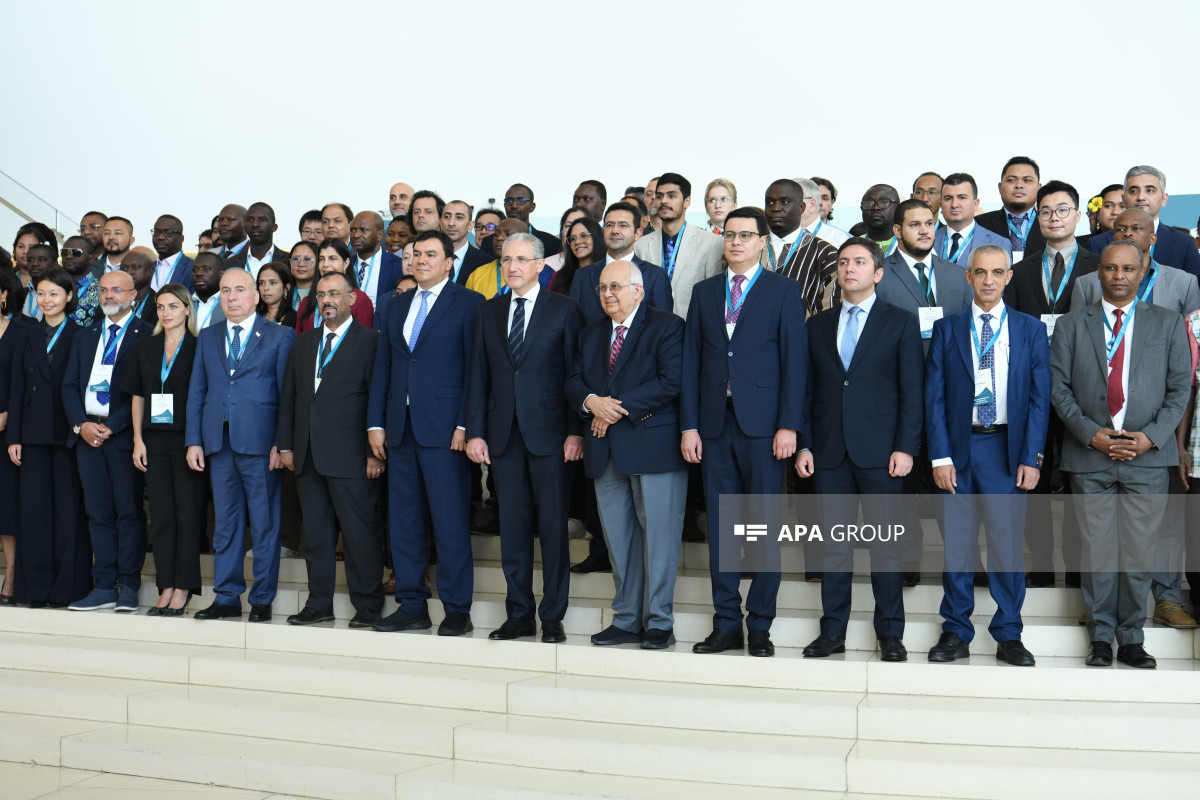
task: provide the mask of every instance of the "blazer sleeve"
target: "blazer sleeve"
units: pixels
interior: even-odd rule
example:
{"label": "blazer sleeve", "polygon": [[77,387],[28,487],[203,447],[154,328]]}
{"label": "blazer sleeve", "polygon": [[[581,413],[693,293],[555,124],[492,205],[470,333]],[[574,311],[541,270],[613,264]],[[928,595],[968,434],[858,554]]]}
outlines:
{"label": "blazer sleeve", "polygon": [[802,432],[803,428],[807,378],[808,346],[803,310],[803,299],[800,293],[799,283],[790,280],[785,282],[785,297],[782,306],[780,340],[781,373],[778,417],[776,427]]}
{"label": "blazer sleeve", "polygon": [[[9,388],[7,402],[8,419],[5,434],[6,445],[20,444],[20,433],[22,420],[25,385],[24,359],[27,331],[10,323],[7,335],[16,337],[13,342],[13,356],[11,364]],[[29,327],[34,330],[40,330],[40,328]],[[0,456],[7,458],[7,454]]]}
{"label": "blazer sleeve", "polygon": [[[73,427],[81,425],[88,420],[80,391],[81,347],[83,340],[90,337],[83,336],[82,332],[74,337],[68,358],[68,363],[62,385],[62,393],[65,412],[69,426]],[[64,319],[64,324],[71,321]]]}
{"label": "blazer sleeve", "polygon": [[1144,432],[1158,450],[1163,450],[1175,444],[1176,429],[1184,414],[1191,393],[1191,356],[1187,341],[1183,316],[1171,313],[1166,338],[1168,346],[1167,385],[1163,403],[1156,415],[1153,423],[1145,427]]}
{"label": "blazer sleeve", "polygon": [[[1078,338],[1088,336],[1081,316],[1077,320],[1071,320],[1065,325],[1056,325],[1055,332],[1050,348],[1051,392],[1050,398],[1053,409],[1069,433],[1083,446],[1088,447],[1093,437],[1103,426],[1086,415],[1076,399],[1072,383],[1073,361],[1076,354]],[[1083,346],[1089,344],[1084,340]]]}
{"label": "blazer sleeve", "polygon": [[[629,420],[640,419],[648,414],[652,414],[676,401],[679,396],[681,383],[684,324],[682,320],[673,315],[659,334],[655,347],[656,373],[655,377],[638,385],[627,392],[622,392],[618,398],[629,415]],[[575,406],[582,404],[582,397]]]}
{"label": "blazer sleeve", "polygon": [[[283,337],[277,352],[275,369],[276,387],[283,387],[290,355],[296,336],[293,330],[281,326],[278,330]],[[278,440],[274,444],[278,448]],[[278,423],[276,433],[278,435]],[[367,302],[369,307],[369,299]]]}
{"label": "blazer sleeve", "polygon": [[[472,359],[473,349],[477,340],[475,333],[481,317],[477,312],[482,308],[483,297],[477,293],[472,292],[464,295],[464,302],[469,302],[472,306],[466,311],[461,333],[464,357],[463,363],[462,386],[466,389],[469,385],[471,379]],[[468,411],[470,400],[469,392],[465,390],[460,401],[455,423],[456,428],[467,430]]]}
{"label": "blazer sleeve", "polygon": [[1030,358],[1031,374],[1030,407],[1025,429],[1025,435],[1019,458],[1020,464],[1041,469],[1049,421],[1051,376],[1049,343],[1045,324],[1035,318],[1028,327],[1030,331],[1026,338],[1025,345]]}
{"label": "blazer sleeve", "polygon": [[295,361],[298,354],[294,346],[288,356],[283,380],[281,385],[278,409],[277,432],[276,438],[278,450],[282,452],[293,450],[296,398],[296,372]]}
{"label": "blazer sleeve", "polygon": [[[583,316],[579,304],[572,301],[566,311],[566,317],[564,323],[564,334],[562,343],[564,371],[569,372],[573,363],[580,332],[583,327]],[[583,428],[581,416],[575,413],[567,413],[567,431],[569,436],[583,436]],[[569,404],[570,398],[564,384],[564,398]]]}
{"label": "blazer sleeve", "polygon": [[952,457],[946,417],[945,378],[944,350],[949,340],[946,319],[935,321],[933,328],[930,347],[926,358],[924,378],[924,388],[925,423],[929,461]]}
{"label": "blazer sleeve", "polygon": [[490,390],[489,370],[483,332],[487,321],[485,319],[487,303],[477,306],[469,360],[470,364],[469,371],[466,412],[464,422],[467,438],[486,438],[486,408]]}
{"label": "blazer sleeve", "polygon": [[916,316],[897,309],[889,313],[900,315],[902,320],[898,353],[899,361],[897,370],[900,384],[900,413],[893,448],[893,452],[902,452],[916,457],[919,451],[924,419],[924,351]]}
{"label": "blazer sleeve", "polygon": [[[1194,276],[1200,276],[1200,251],[1194,246],[1184,246],[1184,259],[1179,268]],[[1190,245],[1190,242],[1185,241],[1185,245]]]}
{"label": "blazer sleeve", "polygon": [[699,382],[702,341],[700,309],[703,300],[694,294],[688,308],[687,320],[685,324],[681,384],[680,407],[680,432],[699,429]]}
{"label": "blazer sleeve", "polygon": [[586,329],[580,331],[577,337],[575,351],[569,367],[565,387],[565,394],[569,409],[585,420],[589,419],[594,415],[582,408],[587,396],[598,393],[592,391],[588,385],[584,374],[583,355],[587,334]]}
{"label": "blazer sleeve", "polygon": [[[1182,312],[1185,316],[1200,308],[1200,284],[1195,279],[1189,278],[1186,282],[1186,292],[1184,300],[1184,308]],[[1200,255],[1200,251],[1196,252]]]}
{"label": "blazer sleeve", "polygon": [[670,282],[664,270],[658,269],[655,275],[654,284],[646,299],[651,307],[670,312],[674,311],[674,305]]}
{"label": "blazer sleeve", "polygon": [[[368,428],[386,428],[386,415],[387,399],[391,382],[391,348],[386,324],[378,337],[369,393],[366,419]],[[378,321],[382,315],[376,315]]]}
{"label": "blazer sleeve", "polygon": [[205,336],[203,330],[197,340],[192,373],[189,384],[186,414],[185,439],[185,446],[203,446],[203,417],[204,405],[208,392],[208,380],[205,368],[205,351],[212,336]]}
{"label": "blazer sleeve", "polygon": [[820,335],[816,332],[816,314],[807,320],[806,324],[809,346],[809,355],[806,372],[805,396],[803,410],[803,423],[797,443],[798,450],[811,450],[813,446],[812,425],[812,408],[815,389],[814,350],[820,345],[814,344],[814,337]]}

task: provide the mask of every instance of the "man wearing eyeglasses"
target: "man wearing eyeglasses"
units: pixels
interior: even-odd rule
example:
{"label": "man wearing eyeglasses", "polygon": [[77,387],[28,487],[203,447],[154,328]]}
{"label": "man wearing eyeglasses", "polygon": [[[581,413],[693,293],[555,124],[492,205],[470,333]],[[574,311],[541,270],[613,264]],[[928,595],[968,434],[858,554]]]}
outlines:
{"label": "man wearing eyeglasses", "polygon": [[[1194,275],[1200,276],[1200,253],[1191,237],[1173,229],[1170,225],[1162,225],[1159,217],[1161,209],[1168,203],[1165,174],[1160,170],[1148,165],[1140,165],[1129,168],[1124,183],[1124,204],[1126,209],[1139,208],[1152,217],[1156,237],[1154,258],[1157,263],[1172,266]],[[1099,254],[1116,237],[1109,231],[1092,237],[1088,242],[1088,247]]]}
{"label": "man wearing eyeglasses", "polygon": [[1013,261],[1019,262],[1026,252],[1032,253],[1043,249],[1045,245],[1038,222],[1036,200],[1041,188],[1039,167],[1034,160],[1026,156],[1015,156],[1006,161],[998,188],[1004,208],[981,214],[975,218],[976,224],[1009,240]]}
{"label": "man wearing eyeglasses", "polygon": [[104,260],[105,254],[104,250],[103,233],[104,226],[108,219],[107,215],[98,211],[88,211],[80,221],[79,235],[83,236],[90,242],[93,255],[92,272],[97,280],[104,274]]}
{"label": "man wearing eyeglasses", "polygon": [[895,210],[900,201],[895,187],[884,184],[878,184],[870,187],[864,194],[860,202],[860,208],[866,236],[876,243],[887,258],[895,251],[897,244],[893,229]]}
{"label": "man wearing eyeglasses", "polygon": [[[510,292],[485,301],[477,312],[472,350],[466,419],[467,455],[474,463],[491,465],[497,490],[502,564],[507,586],[506,621],[488,637],[504,641],[536,634],[536,617],[542,618],[542,642],[560,643],[566,640],[562,621],[567,609],[570,572],[567,523],[569,501],[569,463],[583,457],[582,422],[575,409],[569,408],[563,390],[584,318],[572,298],[541,289],[538,276],[545,262],[540,240],[529,233],[517,233],[506,239],[500,260]],[[535,604],[532,582],[535,528],[540,539],[544,595],[539,606]]]}
{"label": "man wearing eyeglasses", "polygon": [[504,211],[494,208],[486,207],[478,210],[475,214],[475,218],[472,241],[486,255],[494,256],[494,250],[490,240],[501,221],[505,219]]}
{"label": "man wearing eyeglasses", "polygon": [[95,587],[86,597],[70,605],[71,610],[84,611],[115,607],[116,611],[135,612],[145,553],[145,531],[139,521],[140,496],[135,496],[136,474],[132,459],[133,442],[130,394],[119,390],[128,355],[138,340],[151,335],[153,327],[133,314],[131,307],[135,292],[133,279],[122,270],[106,274],[99,280],[103,316],[75,338],[62,388],[64,409],[73,429],[66,443],[76,451],[94,559],[92,573]]}
{"label": "man wearing eyeglasses", "polygon": [[[559,238],[553,234],[539,230],[533,227],[528,218],[536,208],[533,190],[524,184],[517,183],[512,185],[506,192],[503,202],[505,214],[507,218],[519,220],[527,225],[528,232],[537,237],[543,244],[545,255],[548,257],[562,252],[562,243]],[[480,248],[488,252],[488,248],[481,244]],[[494,249],[488,254],[494,254]]]}
{"label": "man wearing eyeglasses", "polygon": [[99,278],[94,273],[94,265],[92,245],[89,239],[81,235],[69,237],[64,241],[61,253],[62,265],[75,281],[76,308],[69,317],[77,324],[85,328],[91,325],[99,308]]}
{"label": "man wearing eyeglasses", "polygon": [[1001,236],[977,224],[975,220],[979,207],[977,183],[973,177],[966,173],[953,173],[945,178],[942,188],[941,203],[942,214],[946,224],[937,230],[934,241],[934,252],[942,258],[958,265],[965,271],[970,253],[976,248],[985,244],[993,244],[1001,247],[1011,254],[1011,245],[1007,236]]}
{"label": "man wearing eyeglasses", "polygon": [[933,172],[923,172],[913,183],[910,199],[920,200],[926,203],[934,214],[935,224],[940,224],[937,220],[940,210],[941,191],[943,180],[940,174]]}
{"label": "man wearing eyeglasses", "polygon": [[237,253],[226,260],[224,268],[239,268],[247,270],[257,281],[259,271],[263,265],[274,261],[287,263],[290,257],[289,252],[276,247],[273,242],[273,235],[278,229],[273,208],[266,203],[256,202],[245,211],[244,228],[248,244]]}
{"label": "man wearing eyeglasses", "polygon": [[151,289],[156,292],[165,284],[176,283],[185,286],[190,292],[193,288],[192,273],[193,259],[182,253],[184,234],[182,222],[174,215],[166,214],[159,217],[151,231],[153,245],[157,258],[151,283]]}

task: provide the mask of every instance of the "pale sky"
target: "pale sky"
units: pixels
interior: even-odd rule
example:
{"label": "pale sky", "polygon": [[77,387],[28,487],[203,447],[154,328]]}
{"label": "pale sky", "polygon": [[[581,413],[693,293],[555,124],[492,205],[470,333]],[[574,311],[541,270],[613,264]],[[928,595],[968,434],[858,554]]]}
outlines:
{"label": "pale sky", "polygon": [[[518,3],[255,0],[193,2],[10,0],[4,3],[5,41],[0,57],[6,112],[0,131],[0,167],[76,220],[91,207],[132,218],[138,243],[149,245],[149,228],[161,212],[183,218],[187,249],[224,203],[269,202],[277,212],[280,245],[291,246],[301,212],[331,201],[383,211],[389,185],[400,180],[478,205],[519,181],[535,189],[538,218],[558,218],[581,179],[599,178],[613,196],[666,170],[680,172],[694,183],[693,212],[701,212],[703,187],[715,176],[735,181],[742,205],[761,205],[764,188],[775,178],[820,174],[833,180],[841,193],[834,222],[846,228],[858,220],[857,201],[869,184],[892,183],[907,198],[913,178],[924,170],[974,173],[985,205],[996,206],[999,171],[1009,155],[1026,154],[1040,162],[1043,180],[1065,178],[1086,198],[1139,162],[1165,170],[1169,192],[1186,193],[1200,185],[1200,161],[1193,156],[1197,116],[1191,94],[1200,6],[1190,2],[1011,3],[1013,23],[991,5],[953,2],[607,2],[588,4],[526,0]],[[0,244],[10,245],[18,220],[0,209]],[[0,176],[0,196],[20,195]]]}

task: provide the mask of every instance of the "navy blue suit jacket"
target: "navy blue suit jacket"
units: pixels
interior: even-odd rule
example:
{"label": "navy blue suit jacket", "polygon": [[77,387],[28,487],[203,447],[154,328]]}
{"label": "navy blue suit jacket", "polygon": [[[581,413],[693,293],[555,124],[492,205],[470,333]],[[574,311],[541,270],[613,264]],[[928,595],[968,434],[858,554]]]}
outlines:
{"label": "navy blue suit jacket", "polygon": [[[571,295],[579,302],[586,325],[609,319],[605,312],[595,289],[599,282],[601,273],[607,264],[599,262],[578,270],[574,276],[571,288]],[[670,280],[663,269],[633,255],[632,260],[642,272],[645,302],[651,307],[671,312],[674,306]]]}
{"label": "navy blue suit jacket", "polygon": [[227,328],[224,322],[200,331],[189,390],[185,442],[187,446],[201,445],[207,455],[222,448],[225,402],[229,404],[229,441],[234,452],[246,455],[267,455],[276,444],[278,406],[289,354],[295,338],[293,330],[255,315],[252,330],[243,337],[241,358],[233,375],[227,369]]}
{"label": "navy blue suit jacket", "polygon": [[[1156,231],[1158,237],[1154,249],[1154,260],[1159,263],[1178,268],[1200,277],[1200,254],[1192,237],[1175,230],[1165,223],[1160,223]],[[1114,240],[1112,230],[1089,238],[1086,246],[1095,253],[1100,254],[1106,246]]]}
{"label": "navy blue suit jacket", "polygon": [[413,302],[419,303],[419,290],[410,290],[389,300],[389,308],[376,352],[367,415],[367,427],[384,428],[390,447],[400,446],[409,413],[416,442],[424,447],[449,448],[456,427],[466,427],[467,382],[478,307],[483,301],[483,296],[448,281],[428,314],[419,334],[414,351],[410,349],[403,333],[404,325]]}
{"label": "navy blue suit jacket", "polygon": [[887,468],[893,451],[917,456],[922,434],[924,353],[917,318],[909,312],[888,304],[877,297],[861,330],[848,370],[843,366],[837,343],[841,303],[808,320],[809,368],[804,433],[800,446],[811,448],[816,468],[835,468],[847,457],[859,468]]}
{"label": "navy blue suit jacket", "polygon": [[[402,258],[381,248],[381,256],[376,268],[380,270],[376,296],[373,301],[376,308],[376,320],[379,320],[380,313],[379,304],[385,304],[391,295],[395,291],[396,285],[403,273],[402,266]],[[382,329],[377,321],[376,329]]]}
{"label": "navy blue suit jacket", "polygon": [[773,437],[780,427],[802,433],[808,363],[808,345],[799,283],[759,267],[759,275],[753,286],[744,294],[738,323],[731,339],[726,336],[725,316],[727,271],[695,284],[686,322],[681,407],[681,431],[698,430],[702,438],[719,437],[724,426],[727,381],[731,386],[734,412],[739,427],[747,437]]}
{"label": "navy blue suit jacket", "polygon": [[[585,470],[588,477],[597,478],[606,468],[610,455],[619,471],[626,475],[662,473],[686,468],[679,445],[679,424],[678,403],[681,381],[684,325],[682,320],[669,311],[653,308],[642,302],[635,313],[611,374],[608,365],[613,326],[610,318],[588,325],[581,331],[574,365],[567,381],[566,392],[569,405],[590,425],[584,433]],[[591,394],[618,399],[629,414],[607,428],[604,438],[597,438],[590,430],[591,414],[583,409],[584,401]]]}
{"label": "navy blue suit jacket", "polygon": [[17,336],[14,346],[8,408],[7,445],[20,444],[65,446],[72,427],[65,412],[62,387],[69,363],[69,354],[75,340],[84,330],[67,318],[61,323],[65,326],[55,345],[53,361],[46,356],[45,322],[15,325],[11,324],[7,336]]}
{"label": "navy blue suit jacket", "polygon": [[[72,428],[88,421],[85,405],[89,381],[97,350],[101,346],[102,336],[111,323],[101,314],[96,322],[76,335],[70,350],[69,365],[62,384],[63,402],[68,423]],[[154,326],[135,315],[128,323],[118,347],[110,385],[109,412],[104,424],[113,431],[112,442],[122,449],[132,450],[133,440],[131,421],[131,395],[121,390],[123,372],[129,361],[128,357],[137,341],[152,334]],[[67,440],[67,446],[73,446],[80,438],[72,432]]]}
{"label": "navy blue suit jacket", "polygon": [[[476,268],[494,260],[494,256],[489,257],[478,248],[470,245],[469,244],[467,250],[463,257],[461,264],[457,265],[458,269],[457,275],[454,282],[461,286],[465,286],[466,282],[470,275]],[[392,283],[394,289],[395,282]]]}
{"label": "navy blue suit jacket", "polygon": [[[925,388],[925,415],[929,459],[934,460],[951,457],[957,470],[970,467],[970,440],[974,406],[974,380],[972,322],[972,308],[936,321],[926,363]],[[1013,474],[1021,464],[1041,469],[1050,409],[1050,373],[1048,336],[1045,325],[1038,319],[1009,307],[1006,323],[1009,334],[1009,361],[1007,386],[1008,470]]]}
{"label": "navy blue suit jacket", "polygon": [[194,292],[194,286],[192,272],[195,260],[182,253],[179,258],[168,282],[180,284],[186,287],[189,293]]}

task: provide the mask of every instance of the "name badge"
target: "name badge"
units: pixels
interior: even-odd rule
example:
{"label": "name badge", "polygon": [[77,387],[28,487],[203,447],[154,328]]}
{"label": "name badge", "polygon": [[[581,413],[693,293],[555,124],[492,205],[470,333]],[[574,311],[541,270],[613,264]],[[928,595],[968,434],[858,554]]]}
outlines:
{"label": "name badge", "polygon": [[935,322],[943,318],[943,307],[925,307],[923,306],[918,308],[918,315],[921,334],[922,339],[930,339],[932,336],[932,330]]}
{"label": "name badge", "polygon": [[976,370],[974,378],[974,407],[983,406],[994,402],[994,397],[991,387],[991,370]]}
{"label": "name badge", "polygon": [[150,405],[150,422],[156,424],[173,424],[173,394],[152,394]]}
{"label": "name badge", "polygon": [[1059,314],[1042,314],[1040,317],[1041,321],[1045,324],[1048,335],[1048,341],[1052,341],[1053,334],[1056,322],[1063,315]]}
{"label": "name badge", "polygon": [[98,365],[93,368],[89,382],[88,391],[93,393],[110,392],[110,388],[113,370],[113,365]]}

